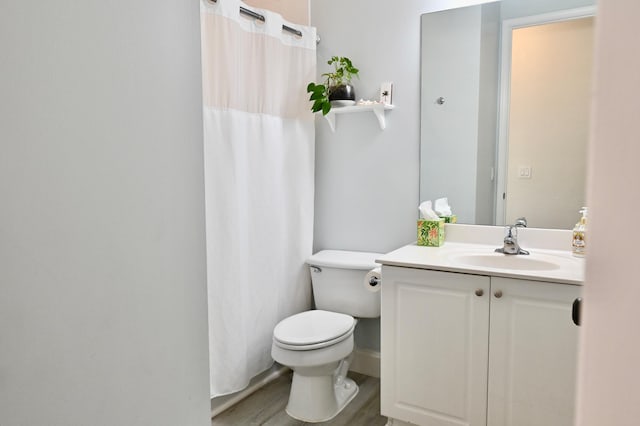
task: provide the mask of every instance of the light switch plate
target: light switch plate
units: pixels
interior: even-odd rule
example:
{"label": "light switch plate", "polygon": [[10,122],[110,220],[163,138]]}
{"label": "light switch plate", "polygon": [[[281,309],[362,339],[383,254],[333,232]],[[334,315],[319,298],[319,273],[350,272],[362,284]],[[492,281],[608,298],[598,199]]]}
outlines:
{"label": "light switch plate", "polygon": [[393,83],[391,82],[384,82],[381,84],[380,93],[380,102],[388,105],[392,105],[392,97]]}
{"label": "light switch plate", "polygon": [[532,171],[530,166],[519,166],[518,171],[518,178],[523,179],[531,179],[531,177]]}

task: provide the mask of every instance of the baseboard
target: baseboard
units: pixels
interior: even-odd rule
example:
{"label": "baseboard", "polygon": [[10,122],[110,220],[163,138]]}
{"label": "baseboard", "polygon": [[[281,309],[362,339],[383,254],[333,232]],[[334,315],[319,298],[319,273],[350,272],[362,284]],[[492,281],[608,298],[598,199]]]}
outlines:
{"label": "baseboard", "polygon": [[211,418],[213,418],[224,411],[236,404],[258,390],[290,371],[289,367],[281,366],[274,370],[265,372],[268,373],[263,377],[257,376],[247,388],[228,396],[220,397],[224,400],[219,403],[212,403],[211,412]]}
{"label": "baseboard", "polygon": [[350,371],[352,371],[372,377],[380,378],[380,352],[368,349],[356,349],[354,352],[354,358],[350,366]]}

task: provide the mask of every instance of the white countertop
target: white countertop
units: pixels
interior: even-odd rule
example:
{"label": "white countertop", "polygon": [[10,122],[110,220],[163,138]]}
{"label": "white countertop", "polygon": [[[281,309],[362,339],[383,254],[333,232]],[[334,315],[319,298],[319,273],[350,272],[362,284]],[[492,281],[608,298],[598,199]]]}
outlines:
{"label": "white countertop", "polygon": [[[505,255],[493,251],[500,246],[501,239],[504,231],[499,227],[492,227],[469,225],[455,225],[447,227],[445,234],[449,233],[450,239],[446,237],[444,245],[437,247],[418,246],[414,243],[400,248],[377,258],[376,262],[384,265],[503,277],[569,284],[583,285],[585,260],[572,255],[568,249],[562,249],[568,231],[549,230],[550,239],[544,238],[546,230],[525,229],[521,234],[535,235],[543,244],[533,244],[534,238],[527,238],[532,244],[528,246],[521,244],[524,249],[529,251],[531,255]],[[517,265],[513,268],[497,267],[503,263]],[[555,238],[560,244],[547,244]],[[484,238],[479,242],[478,234],[488,238]],[[494,245],[486,243],[498,239]]]}

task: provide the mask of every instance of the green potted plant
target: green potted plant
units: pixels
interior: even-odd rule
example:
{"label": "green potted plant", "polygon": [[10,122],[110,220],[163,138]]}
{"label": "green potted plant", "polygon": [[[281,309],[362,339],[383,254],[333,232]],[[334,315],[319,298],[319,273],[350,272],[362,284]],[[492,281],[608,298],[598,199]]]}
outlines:
{"label": "green potted plant", "polygon": [[321,75],[326,78],[325,84],[316,84],[312,81],[307,87],[307,92],[311,94],[309,100],[314,102],[311,109],[314,112],[322,111],[324,116],[331,110],[332,102],[345,104],[355,104],[355,92],[353,86],[350,84],[353,77],[357,77],[359,70],[353,66],[352,61],[346,57],[333,56],[327,63],[333,66],[335,70]]}

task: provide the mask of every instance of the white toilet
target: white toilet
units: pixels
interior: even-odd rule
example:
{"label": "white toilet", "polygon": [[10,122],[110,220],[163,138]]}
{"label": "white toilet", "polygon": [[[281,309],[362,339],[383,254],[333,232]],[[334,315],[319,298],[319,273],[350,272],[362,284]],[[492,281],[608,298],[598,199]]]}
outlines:
{"label": "white toilet", "polygon": [[294,371],[289,401],[285,411],[292,417],[305,422],[320,422],[329,420],[338,414],[357,394],[358,388],[354,381],[346,377],[354,344],[353,332],[358,318],[375,318],[380,316],[380,293],[368,291],[365,287],[364,278],[368,271],[378,266],[373,260],[382,255],[377,253],[323,250],[310,257],[307,261],[311,271],[313,293],[317,309],[296,314],[285,319],[276,325],[273,335],[272,358],[281,364],[289,367]]}

